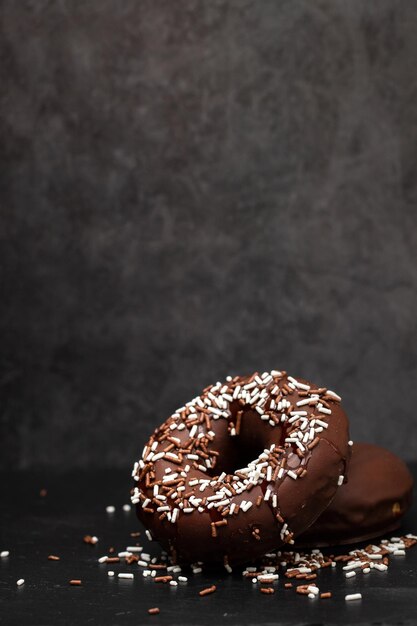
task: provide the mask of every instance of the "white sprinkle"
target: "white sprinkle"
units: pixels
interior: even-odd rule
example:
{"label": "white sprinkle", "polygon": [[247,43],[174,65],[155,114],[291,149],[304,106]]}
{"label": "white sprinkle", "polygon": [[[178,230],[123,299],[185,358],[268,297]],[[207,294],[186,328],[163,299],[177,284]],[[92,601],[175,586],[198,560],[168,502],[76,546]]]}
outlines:
{"label": "white sprinkle", "polygon": [[362,570],[363,574],[368,574],[370,572],[370,568],[368,567],[366,568],[365,568]]}
{"label": "white sprinkle", "polygon": [[126,549],[126,551],[128,551],[132,553],[138,553],[142,552],[143,548],[144,547],[136,546],[127,546]]}
{"label": "white sprinkle", "polygon": [[224,566],[226,570],[230,575],[232,572],[233,571],[231,566],[230,566],[227,562]]}
{"label": "white sprinkle", "polygon": [[340,396],[331,390],[328,389],[326,393],[334,398],[339,401],[343,400],[342,399]]}
{"label": "white sprinkle", "polygon": [[331,414],[331,410],[321,406],[319,409],[319,413],[320,411],[321,413],[330,415]]}
{"label": "white sprinkle", "polygon": [[7,551],[1,551],[0,554],[0,558],[5,558],[9,556],[10,552],[6,550]]}
{"label": "white sprinkle", "polygon": [[103,563],[107,562],[108,557],[107,556],[103,556],[98,559],[98,563]]}
{"label": "white sprinkle", "polygon": [[115,506],[111,505],[110,505],[106,507],[106,512],[111,514],[115,512]]}
{"label": "white sprinkle", "polygon": [[308,596],[309,599],[315,599],[316,596],[312,593],[309,593]]}
{"label": "white sprinkle", "polygon": [[128,551],[122,551],[118,553],[118,557],[122,558],[130,556],[132,554]]}
{"label": "white sprinkle", "polygon": [[18,585],[16,586],[20,586],[24,584],[25,580],[22,578],[20,579],[18,579],[16,584]]}
{"label": "white sprinkle", "polygon": [[174,587],[178,586],[178,582],[174,580],[172,580],[169,582],[170,586],[176,586]]}
{"label": "white sprinkle", "polygon": [[338,479],[338,486],[341,486],[342,485],[344,480],[344,476],[342,475],[340,475]]}
{"label": "white sprinkle", "polygon": [[303,406],[308,405],[311,399],[312,398],[305,398],[307,399],[300,400],[295,404],[298,406]]}
{"label": "white sprinkle", "polygon": [[310,591],[308,592],[314,595],[312,596],[317,596],[319,594],[319,590],[318,587],[311,585],[307,587],[307,591]]}
{"label": "white sprinkle", "polygon": [[151,533],[147,528],[145,531],[146,536],[149,541],[153,541],[153,538]]}
{"label": "white sprinkle", "polygon": [[[265,573],[267,574],[261,574],[257,577],[259,582],[262,582],[266,580],[277,580],[279,579],[279,575],[277,574]],[[274,570],[276,569],[274,568],[273,568]]]}
{"label": "white sprinkle", "polygon": [[184,576],[178,576],[178,581],[183,582],[188,582],[188,578]]}
{"label": "white sprinkle", "polygon": [[192,570],[194,574],[197,574],[202,572],[202,568],[200,567],[196,567],[198,568],[193,568],[193,570]]}
{"label": "white sprinkle", "polygon": [[132,573],[119,573],[118,576],[119,578],[126,579],[132,579],[134,578],[134,574]]}
{"label": "white sprinkle", "polygon": [[144,567],[148,567],[148,562],[144,560],[139,560],[138,563],[138,565]]}
{"label": "white sprinkle", "polygon": [[286,474],[295,480],[298,478],[297,474],[293,471],[292,470],[288,470]]}
{"label": "white sprinkle", "polygon": [[354,594],[349,594],[345,596],[345,601],[351,601],[358,600],[362,599],[362,594],[360,593],[356,593]]}
{"label": "white sprinkle", "polygon": [[394,557],[395,556],[405,556],[405,550],[399,549],[398,549],[393,552]]}
{"label": "white sprinkle", "polygon": [[349,440],[348,443],[349,446],[352,446],[353,445],[353,441],[351,440]]}
{"label": "white sprinkle", "polygon": [[361,561],[354,561],[356,562],[351,562],[347,565],[342,568],[344,571],[348,571],[359,568],[361,567],[362,563]]}
{"label": "white sprinkle", "polygon": [[381,554],[371,554],[366,557],[372,560],[381,560],[383,557],[383,555]]}
{"label": "white sprinkle", "polygon": [[354,571],[350,571],[346,572],[345,576],[346,578],[350,578],[356,576],[356,572]]}
{"label": "white sprinkle", "polygon": [[373,568],[379,571],[385,571],[388,569],[387,565],[386,565],[382,563],[374,563],[373,566]]}

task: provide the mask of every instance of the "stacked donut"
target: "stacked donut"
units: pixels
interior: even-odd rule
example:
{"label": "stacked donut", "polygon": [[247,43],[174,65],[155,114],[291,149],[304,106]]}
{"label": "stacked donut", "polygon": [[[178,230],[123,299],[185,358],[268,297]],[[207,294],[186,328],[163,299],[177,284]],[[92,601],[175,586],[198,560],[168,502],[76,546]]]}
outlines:
{"label": "stacked donut", "polygon": [[[349,439],[348,419],[341,405],[341,398],[331,390],[288,375],[285,371],[272,371],[242,377],[234,376],[205,388],[203,392],[172,414],[151,436],[132,472],[135,482],[132,495],[139,519],[176,561],[189,562],[196,561],[234,563],[255,559],[283,544],[293,544],[297,537],[312,527],[311,536],[304,535],[304,541],[317,540],[318,526],[313,524],[331,504],[337,491],[342,492],[348,471],[352,445]],[[322,517],[324,529],[337,527],[334,534],[340,531],[341,519],[352,520],[348,517],[339,517],[329,510],[330,520]],[[328,539],[322,537],[322,545],[331,542],[331,531]]]}

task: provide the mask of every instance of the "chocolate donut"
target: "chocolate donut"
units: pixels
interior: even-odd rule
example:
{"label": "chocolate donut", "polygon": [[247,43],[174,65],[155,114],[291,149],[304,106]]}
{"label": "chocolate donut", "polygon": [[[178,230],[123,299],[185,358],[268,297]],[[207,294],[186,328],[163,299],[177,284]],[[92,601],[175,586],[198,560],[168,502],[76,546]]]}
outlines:
{"label": "chocolate donut", "polygon": [[327,506],[343,481],[350,452],[347,417],[340,404],[340,397],[332,391],[292,377],[283,372],[274,371],[243,377],[227,377],[226,382],[206,387],[201,394],[176,411],[151,436],[143,451],[142,458],[135,464],[132,475],[136,483],[131,495],[138,517],[174,559],[184,562],[203,561],[236,563],[255,558],[284,543],[293,543],[293,538],[311,525]]}
{"label": "chocolate donut", "polygon": [[318,519],[297,541],[301,545],[309,545],[322,546],[353,543],[370,539],[392,531],[400,526],[401,518],[411,505],[413,484],[413,477],[404,462],[386,449],[375,445],[355,442],[352,448],[352,454],[349,466],[348,482],[339,489],[333,501]]}

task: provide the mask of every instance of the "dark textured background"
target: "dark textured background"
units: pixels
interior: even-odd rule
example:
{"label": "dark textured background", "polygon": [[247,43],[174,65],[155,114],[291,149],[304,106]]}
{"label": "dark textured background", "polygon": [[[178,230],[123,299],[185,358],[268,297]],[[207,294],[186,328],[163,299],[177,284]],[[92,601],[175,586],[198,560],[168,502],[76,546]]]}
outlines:
{"label": "dark textured background", "polygon": [[417,72],[417,3],[410,2],[195,0],[15,2],[2,0],[0,42],[0,253],[1,257],[0,346],[0,467],[130,465],[152,427],[206,384],[231,373],[282,367],[340,392],[351,417],[353,437],[384,444],[407,459],[416,458],[417,354]]}

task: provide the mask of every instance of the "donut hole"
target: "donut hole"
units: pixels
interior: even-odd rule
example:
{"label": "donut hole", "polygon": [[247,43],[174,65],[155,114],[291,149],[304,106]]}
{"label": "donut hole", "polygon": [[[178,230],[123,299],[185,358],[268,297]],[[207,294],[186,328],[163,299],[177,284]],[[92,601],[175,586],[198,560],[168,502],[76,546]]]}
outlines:
{"label": "donut hole", "polygon": [[260,454],[274,442],[279,444],[281,432],[281,428],[272,427],[260,419],[258,413],[250,409],[243,413],[239,434],[235,436],[230,436],[227,431],[227,423],[225,422],[217,425],[218,431],[218,437],[216,443],[218,454],[216,466],[210,475],[215,475],[225,472],[228,474],[232,474],[237,470],[244,468],[252,461],[259,457]]}
{"label": "donut hole", "polygon": [[233,442],[233,448],[235,448],[231,454],[223,455],[217,464],[215,473],[224,472],[227,474],[234,474],[236,471],[245,467],[252,461],[258,457],[263,452],[264,447],[259,445],[257,446],[253,445],[247,446]]}

